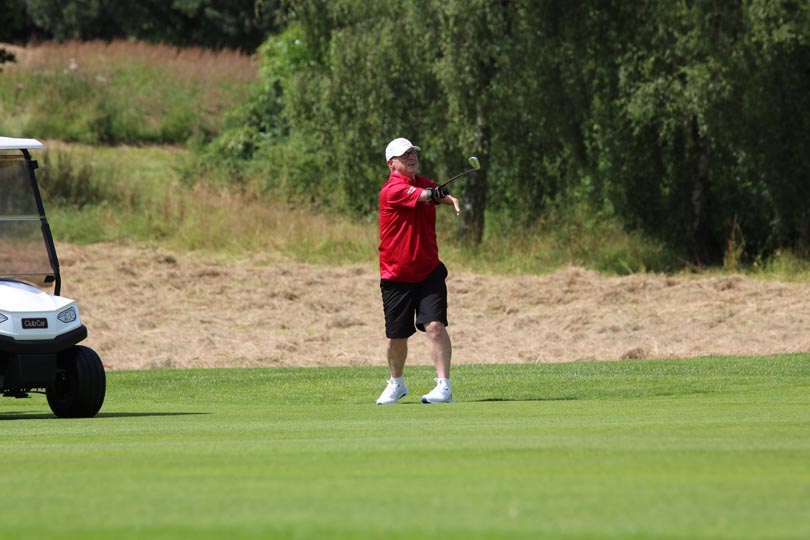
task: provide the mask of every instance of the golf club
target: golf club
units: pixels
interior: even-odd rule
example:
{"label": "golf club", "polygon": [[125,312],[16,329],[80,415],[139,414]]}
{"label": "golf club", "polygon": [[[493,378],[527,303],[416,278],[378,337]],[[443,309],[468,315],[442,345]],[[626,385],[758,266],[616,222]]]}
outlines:
{"label": "golf club", "polygon": [[473,156],[467,159],[472,168],[451,178],[439,186],[441,188],[446,186],[457,179],[468,174],[476,171],[480,169],[480,163],[477,157]]}

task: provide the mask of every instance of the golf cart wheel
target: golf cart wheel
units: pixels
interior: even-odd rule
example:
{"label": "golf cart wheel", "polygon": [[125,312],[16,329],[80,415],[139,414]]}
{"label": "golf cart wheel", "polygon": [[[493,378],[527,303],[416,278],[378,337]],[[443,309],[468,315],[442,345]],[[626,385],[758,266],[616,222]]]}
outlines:
{"label": "golf cart wheel", "polygon": [[98,354],[92,349],[82,346],[75,346],[66,352],[64,371],[60,372],[54,385],[46,389],[46,395],[49,406],[56,416],[64,418],[85,418],[95,416],[102,406],[106,391],[106,378],[102,362]]}

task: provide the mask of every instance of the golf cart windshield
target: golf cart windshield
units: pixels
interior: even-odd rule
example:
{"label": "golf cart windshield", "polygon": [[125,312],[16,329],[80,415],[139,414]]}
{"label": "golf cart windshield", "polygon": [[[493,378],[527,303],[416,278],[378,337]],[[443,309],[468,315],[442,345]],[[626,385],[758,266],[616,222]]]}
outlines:
{"label": "golf cart windshield", "polygon": [[42,207],[38,202],[38,189],[33,178],[33,170],[25,152],[21,150],[0,150],[0,279],[12,279],[26,282],[41,288],[53,288],[57,279],[58,272],[51,263],[52,244],[49,237],[49,231]]}

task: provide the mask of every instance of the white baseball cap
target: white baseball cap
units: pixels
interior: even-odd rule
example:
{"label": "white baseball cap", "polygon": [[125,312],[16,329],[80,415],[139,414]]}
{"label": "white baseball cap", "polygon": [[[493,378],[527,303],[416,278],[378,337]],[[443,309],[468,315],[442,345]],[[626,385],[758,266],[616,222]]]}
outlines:
{"label": "white baseball cap", "polygon": [[401,156],[402,155],[412,148],[417,151],[421,151],[420,147],[414,145],[408,140],[404,138],[397,138],[388,143],[386,150],[386,161],[388,161],[395,157]]}

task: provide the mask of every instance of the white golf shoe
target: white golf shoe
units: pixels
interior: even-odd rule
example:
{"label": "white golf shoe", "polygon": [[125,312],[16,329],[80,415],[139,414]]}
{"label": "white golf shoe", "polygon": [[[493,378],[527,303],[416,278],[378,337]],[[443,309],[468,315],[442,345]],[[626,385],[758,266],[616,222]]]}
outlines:
{"label": "white golf shoe", "polygon": [[377,400],[376,405],[386,405],[395,404],[400,399],[408,395],[408,388],[404,383],[399,384],[392,378],[387,381],[387,385]]}
{"label": "white golf shoe", "polygon": [[439,379],[435,379],[437,384],[435,388],[421,398],[422,403],[453,403],[453,399],[452,392],[448,383]]}

